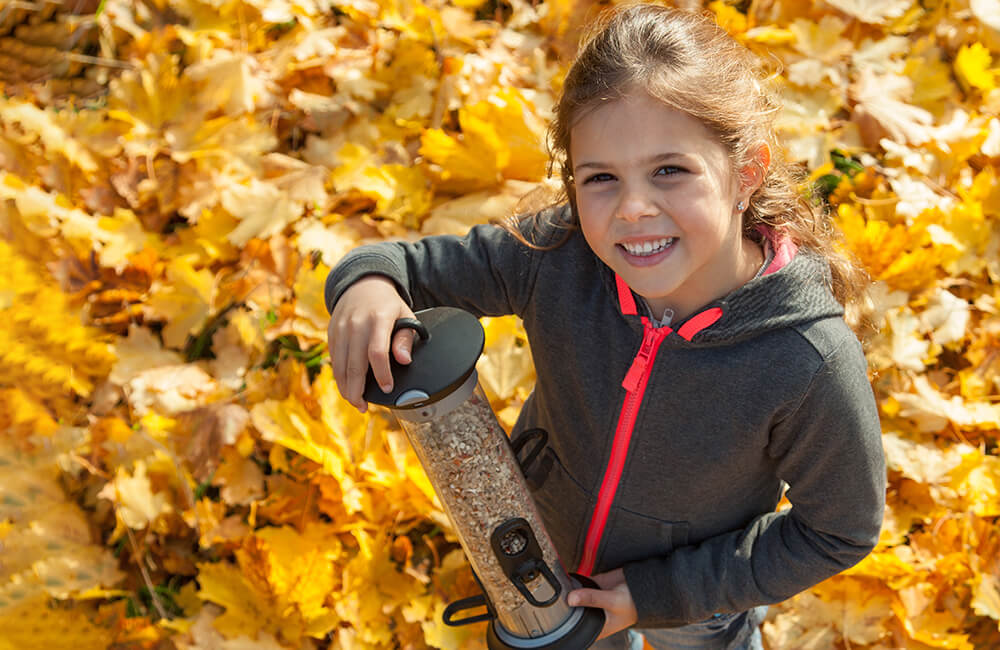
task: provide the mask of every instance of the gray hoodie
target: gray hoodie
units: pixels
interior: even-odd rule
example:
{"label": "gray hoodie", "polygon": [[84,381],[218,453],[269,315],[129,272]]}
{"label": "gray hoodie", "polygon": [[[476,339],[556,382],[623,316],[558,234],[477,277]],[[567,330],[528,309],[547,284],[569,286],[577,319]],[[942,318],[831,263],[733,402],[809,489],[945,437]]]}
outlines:
{"label": "gray hoodie", "polygon": [[[829,289],[829,267],[819,256],[802,249],[781,269],[755,279],[679,323],[657,329],[635,304],[643,304],[590,249],[578,229],[559,247],[545,252],[528,248],[498,226],[481,225],[463,237],[433,236],[411,243],[384,243],[356,248],[330,273],[325,291],[329,310],[349,284],[368,274],[389,276],[412,309],[455,305],[479,316],[516,314],[524,320],[538,379],[511,436],[534,426],[549,431],[549,446],[527,480],[566,569],[589,575],[622,567],[638,613],[637,627],[673,627],[785,599],[859,562],[877,543],[884,509],[885,471],[878,416],[862,350]],[[539,217],[534,241],[545,245],[563,233]],[[792,508],[774,511],[786,485]]]}

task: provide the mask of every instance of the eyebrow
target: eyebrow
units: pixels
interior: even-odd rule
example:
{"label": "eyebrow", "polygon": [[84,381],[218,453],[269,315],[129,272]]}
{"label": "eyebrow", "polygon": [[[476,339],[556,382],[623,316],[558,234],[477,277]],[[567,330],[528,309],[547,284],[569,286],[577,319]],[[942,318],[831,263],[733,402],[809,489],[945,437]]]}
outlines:
{"label": "eyebrow", "polygon": [[[667,152],[656,154],[645,159],[638,161],[642,164],[650,164],[676,158],[683,158],[687,156],[679,152]],[[608,164],[595,161],[587,161],[575,166],[573,170],[580,170],[588,168],[606,168]]]}

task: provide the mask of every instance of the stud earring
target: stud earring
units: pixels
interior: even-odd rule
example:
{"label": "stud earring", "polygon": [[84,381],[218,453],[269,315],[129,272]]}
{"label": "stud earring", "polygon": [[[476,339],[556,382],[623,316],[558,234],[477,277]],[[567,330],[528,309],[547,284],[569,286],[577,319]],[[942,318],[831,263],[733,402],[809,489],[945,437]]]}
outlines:
{"label": "stud earring", "polygon": [[744,201],[740,201],[737,205],[737,210],[741,212],[745,210],[746,208],[746,202]]}

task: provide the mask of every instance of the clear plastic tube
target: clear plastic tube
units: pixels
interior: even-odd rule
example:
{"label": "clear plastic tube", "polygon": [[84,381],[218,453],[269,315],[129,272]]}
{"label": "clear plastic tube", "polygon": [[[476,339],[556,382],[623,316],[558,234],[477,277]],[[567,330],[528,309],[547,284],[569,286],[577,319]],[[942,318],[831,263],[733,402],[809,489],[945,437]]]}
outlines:
{"label": "clear plastic tube", "polygon": [[[476,383],[475,388],[466,399],[447,412],[422,421],[408,420],[405,409],[395,411],[444,508],[454,525],[462,546],[503,627],[513,634],[525,637],[543,636],[563,623],[574,612],[565,602],[571,583],[546,532],[505,433],[499,424],[481,387]],[[560,584],[561,594],[555,603],[546,607],[531,605],[507,576],[497,560],[491,545],[491,536],[495,528],[514,518],[522,518],[528,522],[537,540],[545,562]],[[525,585],[538,601],[543,602],[554,593],[547,579],[539,575]],[[475,373],[469,380],[475,382]]]}

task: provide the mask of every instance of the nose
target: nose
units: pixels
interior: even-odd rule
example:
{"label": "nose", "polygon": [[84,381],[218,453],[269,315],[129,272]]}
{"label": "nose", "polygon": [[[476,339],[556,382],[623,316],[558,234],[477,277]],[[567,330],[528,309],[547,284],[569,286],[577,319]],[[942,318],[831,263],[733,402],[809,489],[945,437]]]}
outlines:
{"label": "nose", "polygon": [[644,217],[656,215],[658,211],[655,205],[647,193],[640,188],[625,186],[622,190],[616,209],[615,214],[620,219],[632,222],[637,221]]}

